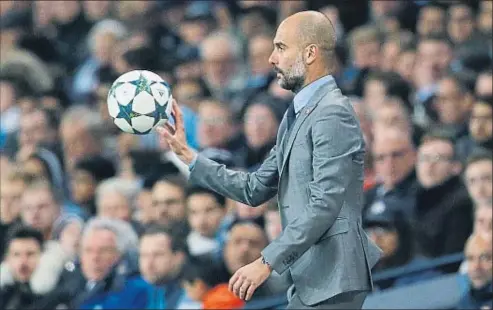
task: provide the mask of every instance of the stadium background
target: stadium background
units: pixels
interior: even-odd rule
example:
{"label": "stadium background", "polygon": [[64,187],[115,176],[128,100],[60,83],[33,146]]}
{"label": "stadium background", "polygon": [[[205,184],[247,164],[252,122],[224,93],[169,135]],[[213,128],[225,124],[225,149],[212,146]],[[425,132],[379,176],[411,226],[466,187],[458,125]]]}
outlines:
{"label": "stadium background", "polygon": [[[111,84],[121,73],[140,68],[158,73],[172,85],[173,94],[183,108],[188,143],[207,156],[237,170],[254,171],[271,148],[282,116],[293,95],[277,86],[268,60],[277,23],[298,10],[313,9],[323,11],[335,26],[338,42],[333,75],[346,95],[350,96],[367,141],[364,224],[369,235],[384,249],[385,257],[374,269],[375,291],[367,300],[366,308],[491,308],[492,250],[491,246],[492,168],[492,1],[306,1],[0,1],[0,133],[1,187],[0,284],[3,308],[54,308],[61,305],[88,308],[229,308],[246,306],[225,291],[224,285],[235,270],[257,258],[262,248],[281,231],[275,200],[253,209],[198,188],[185,187],[188,171],[154,135],[134,136],[117,131],[106,110],[106,95]],[[286,303],[282,276],[275,275],[256,294],[250,307],[281,308]],[[10,237],[33,233],[29,227],[41,232],[45,247],[28,263],[22,263]],[[20,282],[18,272],[28,275]]]}

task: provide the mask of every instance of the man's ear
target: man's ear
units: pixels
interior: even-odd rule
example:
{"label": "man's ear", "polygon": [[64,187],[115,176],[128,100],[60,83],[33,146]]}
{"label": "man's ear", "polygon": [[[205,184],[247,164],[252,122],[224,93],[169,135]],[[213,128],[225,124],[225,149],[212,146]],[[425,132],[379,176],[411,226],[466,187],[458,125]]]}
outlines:
{"label": "man's ear", "polygon": [[305,48],[304,55],[304,60],[306,64],[306,65],[310,65],[319,57],[320,51],[319,47],[314,44],[311,44]]}

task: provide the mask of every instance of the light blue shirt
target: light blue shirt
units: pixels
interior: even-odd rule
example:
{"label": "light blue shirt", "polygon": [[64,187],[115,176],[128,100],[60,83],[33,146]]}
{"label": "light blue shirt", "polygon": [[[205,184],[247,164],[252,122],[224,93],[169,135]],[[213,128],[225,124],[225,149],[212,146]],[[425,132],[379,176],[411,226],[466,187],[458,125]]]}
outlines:
{"label": "light blue shirt", "polygon": [[324,84],[328,82],[333,81],[333,77],[331,75],[327,75],[320,78],[309,84],[300,90],[295,96],[293,102],[296,116],[298,116],[299,112],[307,105],[319,87]]}

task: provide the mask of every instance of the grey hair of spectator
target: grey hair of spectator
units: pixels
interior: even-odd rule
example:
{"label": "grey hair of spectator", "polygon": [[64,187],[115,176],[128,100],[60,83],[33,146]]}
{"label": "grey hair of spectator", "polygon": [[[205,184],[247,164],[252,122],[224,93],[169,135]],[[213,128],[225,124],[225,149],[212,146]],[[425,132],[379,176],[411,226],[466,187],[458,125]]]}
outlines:
{"label": "grey hair of spectator", "polygon": [[93,26],[90,31],[87,38],[87,43],[90,51],[93,51],[95,46],[95,38],[99,35],[108,33],[113,35],[119,40],[123,39],[129,34],[124,24],[118,21],[110,19],[106,19],[101,21],[100,21]]}
{"label": "grey hair of spectator", "polygon": [[139,243],[138,237],[136,233],[130,224],[122,220],[115,219],[102,217],[95,217],[88,221],[84,229],[81,240],[81,243],[83,243],[88,234],[96,230],[107,230],[113,232],[116,238],[116,247],[120,254],[124,254],[137,251]]}
{"label": "grey hair of spectator", "polygon": [[70,126],[73,124],[81,124],[88,130],[92,137],[100,141],[102,140],[103,136],[104,124],[101,116],[98,111],[87,106],[81,105],[76,105],[69,108],[64,112],[61,122],[61,127],[66,125]]}
{"label": "grey hair of spectator", "polygon": [[123,195],[129,203],[130,207],[133,208],[135,200],[140,190],[140,187],[138,183],[117,177],[112,177],[101,182],[98,186],[96,190],[95,196],[96,200],[96,206],[100,205],[100,201],[105,194],[110,193],[116,193]]}
{"label": "grey hair of spectator", "polygon": [[208,35],[201,43],[199,47],[199,51],[201,59],[207,58],[208,51],[212,49],[222,48],[227,47],[231,55],[236,59],[242,59],[243,55],[243,49],[241,41],[236,37],[230,33],[225,31],[215,31]]}

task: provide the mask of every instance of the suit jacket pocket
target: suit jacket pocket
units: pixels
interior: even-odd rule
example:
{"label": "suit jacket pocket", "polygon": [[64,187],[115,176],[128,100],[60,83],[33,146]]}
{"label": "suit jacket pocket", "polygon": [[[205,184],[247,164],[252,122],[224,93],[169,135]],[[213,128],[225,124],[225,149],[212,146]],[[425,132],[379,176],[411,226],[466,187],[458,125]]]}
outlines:
{"label": "suit jacket pocket", "polygon": [[327,230],[317,242],[318,243],[319,243],[333,236],[338,234],[347,233],[349,230],[349,222],[347,218],[337,217],[332,226]]}

